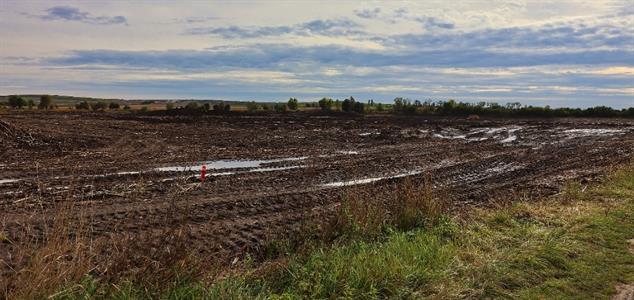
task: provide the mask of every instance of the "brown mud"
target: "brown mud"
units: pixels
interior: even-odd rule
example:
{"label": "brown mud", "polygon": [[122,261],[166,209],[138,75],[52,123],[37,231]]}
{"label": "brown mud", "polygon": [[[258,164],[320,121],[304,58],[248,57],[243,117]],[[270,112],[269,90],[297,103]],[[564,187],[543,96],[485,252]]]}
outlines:
{"label": "brown mud", "polygon": [[[614,119],[495,119],[470,120],[445,118],[381,116],[312,115],[304,114],[239,116],[152,116],[99,113],[0,113],[0,229],[9,240],[24,238],[25,227],[34,236],[45,235],[48,215],[53,214],[58,203],[74,200],[95,239],[117,236],[150,236],[173,224],[165,221],[170,214],[183,213],[178,226],[186,226],[189,232],[188,243],[202,253],[219,251],[238,253],[258,246],[272,237],[291,235],[303,221],[328,215],[349,188],[375,189],[377,197],[392,191],[393,185],[406,177],[421,181],[430,176],[436,189],[443,191],[454,207],[466,205],[486,205],[499,198],[533,198],[558,193],[566,183],[576,180],[584,184],[598,179],[611,168],[630,161],[634,154],[634,121]],[[209,178],[202,184],[194,179],[202,162],[206,162]],[[9,244],[0,242],[1,256],[11,252]]]}

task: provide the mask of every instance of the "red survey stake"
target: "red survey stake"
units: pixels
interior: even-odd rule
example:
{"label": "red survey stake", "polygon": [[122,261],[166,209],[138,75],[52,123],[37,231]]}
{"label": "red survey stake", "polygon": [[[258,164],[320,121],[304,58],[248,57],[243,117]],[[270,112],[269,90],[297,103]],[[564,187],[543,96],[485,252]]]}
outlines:
{"label": "red survey stake", "polygon": [[206,165],[203,165],[201,169],[201,173],[200,178],[201,182],[204,182],[206,177]]}

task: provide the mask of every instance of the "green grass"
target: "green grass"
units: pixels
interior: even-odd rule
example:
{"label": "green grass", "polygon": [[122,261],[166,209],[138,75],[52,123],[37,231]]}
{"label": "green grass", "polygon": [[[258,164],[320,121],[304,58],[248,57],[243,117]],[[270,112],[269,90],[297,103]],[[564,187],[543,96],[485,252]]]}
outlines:
{"label": "green grass", "polygon": [[618,171],[604,184],[584,190],[577,184],[570,185],[560,197],[537,202],[517,201],[510,205],[493,209],[478,209],[472,212],[467,219],[445,218],[433,227],[404,231],[390,231],[378,241],[351,241],[317,248],[308,255],[292,255],[281,262],[209,282],[200,281],[178,280],[168,285],[159,295],[125,283],[117,286],[101,286],[93,279],[59,292],[57,298],[78,299],[97,298],[138,299],[150,298],[179,299],[380,299],[387,298],[400,299],[435,298],[439,299],[476,298],[547,299],[609,299],[614,292],[616,283],[634,282],[634,254],[629,252],[627,240],[634,238],[634,168]]}

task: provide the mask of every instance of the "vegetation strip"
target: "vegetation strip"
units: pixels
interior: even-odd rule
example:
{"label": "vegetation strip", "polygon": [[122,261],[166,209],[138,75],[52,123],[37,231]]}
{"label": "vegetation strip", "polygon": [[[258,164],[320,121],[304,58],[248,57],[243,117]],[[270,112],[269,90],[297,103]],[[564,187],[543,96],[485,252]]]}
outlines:
{"label": "vegetation strip", "polygon": [[87,278],[82,284],[70,286],[55,295],[61,299],[114,297],[136,299],[155,297],[174,299],[208,298],[212,299],[285,298],[423,298],[427,297],[448,298],[545,298],[606,299],[616,292],[615,285],[634,282],[634,255],[629,250],[628,240],[634,238],[634,165],[615,172],[604,184],[589,188],[572,182],[558,197],[538,202],[519,201],[493,209],[476,209],[464,218],[452,218],[440,217],[435,224],[411,230],[401,230],[393,226],[385,230],[377,240],[365,240],[359,236],[343,240],[327,247],[316,247],[307,254],[290,254],[274,263],[207,283],[183,278],[170,282],[160,294],[126,283],[110,286],[100,285],[98,281]]}

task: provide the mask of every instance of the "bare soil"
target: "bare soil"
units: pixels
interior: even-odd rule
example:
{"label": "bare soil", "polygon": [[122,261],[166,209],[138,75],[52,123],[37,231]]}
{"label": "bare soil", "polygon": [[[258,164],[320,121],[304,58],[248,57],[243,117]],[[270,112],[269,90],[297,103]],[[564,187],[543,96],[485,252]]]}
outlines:
{"label": "bare soil", "polygon": [[[35,237],[46,234],[47,218],[35,217],[54,213],[57,204],[71,199],[82,208],[76,217],[86,218],[91,237],[97,239],[116,236],[152,236],[173,225],[166,216],[181,214],[178,225],[189,228],[189,245],[202,253],[224,252],[239,253],[258,246],[273,237],[292,235],[303,221],[326,218],[347,190],[353,188],[375,189],[377,197],[390,192],[394,184],[407,177],[417,181],[430,176],[436,188],[442,191],[455,207],[467,205],[488,205],[500,198],[533,198],[559,193],[568,182],[575,180],[583,185],[600,178],[608,169],[631,160],[634,155],[634,121],[614,119],[495,119],[467,120],[456,118],[290,114],[285,115],[175,116],[67,112],[53,113],[0,112],[0,228],[9,241],[24,238],[25,227]],[[208,177],[203,184],[196,179],[200,162],[206,162]],[[11,254],[9,242],[0,243],[0,257]],[[176,167],[194,166],[188,172]]]}

